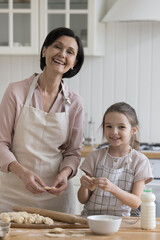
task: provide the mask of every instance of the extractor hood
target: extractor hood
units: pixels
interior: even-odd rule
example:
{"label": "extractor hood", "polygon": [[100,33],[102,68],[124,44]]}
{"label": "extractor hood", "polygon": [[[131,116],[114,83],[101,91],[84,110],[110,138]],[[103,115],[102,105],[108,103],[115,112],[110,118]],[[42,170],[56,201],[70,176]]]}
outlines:
{"label": "extractor hood", "polygon": [[102,22],[121,22],[140,21],[160,21],[160,0],[117,0],[106,14],[102,20]]}

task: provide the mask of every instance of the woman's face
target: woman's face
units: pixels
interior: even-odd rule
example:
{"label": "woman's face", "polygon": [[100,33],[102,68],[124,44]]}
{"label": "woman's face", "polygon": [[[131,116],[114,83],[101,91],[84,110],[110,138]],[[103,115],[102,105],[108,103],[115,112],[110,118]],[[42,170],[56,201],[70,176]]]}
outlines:
{"label": "woman's face", "polygon": [[73,68],[76,63],[76,58],[78,51],[78,45],[75,39],[71,37],[67,36],[62,36],[57,39],[47,48],[44,47],[43,52],[43,57],[45,57],[46,63],[46,67],[55,73],[62,75],[67,72],[70,68]]}

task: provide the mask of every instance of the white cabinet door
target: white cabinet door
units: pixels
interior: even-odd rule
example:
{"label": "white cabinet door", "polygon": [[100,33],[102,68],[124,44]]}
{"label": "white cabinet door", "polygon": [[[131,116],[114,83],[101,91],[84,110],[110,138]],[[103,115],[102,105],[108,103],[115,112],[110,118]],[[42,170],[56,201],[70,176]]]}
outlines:
{"label": "white cabinet door", "polygon": [[101,22],[102,17],[103,17],[102,13],[105,6],[105,0],[58,0],[60,1],[54,0],[40,0],[40,47],[43,43],[44,39],[48,33],[55,28],[60,27],[67,27],[72,29],[81,39],[84,47],[85,55],[91,55],[102,56],[104,55],[105,31],[105,24]]}
{"label": "white cabinet door", "polygon": [[105,30],[105,24],[101,22],[105,8],[105,0],[0,0],[0,29],[1,33],[0,38],[0,54],[39,54],[40,49],[47,34],[53,29],[59,27],[67,27],[72,29],[81,39],[84,47],[85,55],[98,56],[104,56]]}
{"label": "white cabinet door", "polygon": [[38,25],[38,0],[0,0],[0,29],[1,33],[0,38],[0,54],[36,54],[39,52]]}

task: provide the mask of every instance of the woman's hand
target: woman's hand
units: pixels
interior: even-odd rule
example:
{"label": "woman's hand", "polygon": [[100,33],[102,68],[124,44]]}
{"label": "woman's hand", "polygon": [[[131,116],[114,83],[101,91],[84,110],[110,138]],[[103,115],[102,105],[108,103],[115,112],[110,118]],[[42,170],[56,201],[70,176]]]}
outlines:
{"label": "woman's hand", "polygon": [[35,174],[31,171],[21,165],[16,161],[15,161],[11,163],[10,163],[9,167],[9,171],[13,173],[19,177],[24,184],[26,188],[27,189],[34,194],[38,194],[46,191],[41,187],[44,187],[45,185],[45,183]]}
{"label": "woman's hand", "polygon": [[29,170],[27,169],[25,169],[23,173],[23,175],[21,175],[21,179],[23,182],[26,188],[27,189],[34,194],[38,194],[44,192],[46,191],[42,188],[42,187],[46,186],[45,185],[41,179],[38,177],[40,176],[38,176]]}
{"label": "woman's hand", "polygon": [[53,184],[52,185],[53,189],[48,191],[49,193],[57,195],[61,195],[68,187],[68,179],[72,172],[72,169],[69,167],[65,167],[57,176]]}

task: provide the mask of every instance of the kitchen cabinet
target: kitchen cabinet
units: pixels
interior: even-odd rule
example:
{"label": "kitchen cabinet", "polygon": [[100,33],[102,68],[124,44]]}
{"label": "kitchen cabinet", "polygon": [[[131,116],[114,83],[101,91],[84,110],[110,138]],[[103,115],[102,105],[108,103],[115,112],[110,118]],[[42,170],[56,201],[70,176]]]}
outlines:
{"label": "kitchen cabinet", "polygon": [[0,32],[1,30],[0,39],[0,54],[37,54],[39,51],[37,43],[38,43],[38,17],[37,13],[38,5],[38,0],[0,0]]}
{"label": "kitchen cabinet", "polygon": [[67,27],[72,29],[81,39],[84,47],[85,55],[93,55],[102,56],[104,55],[105,41],[105,27],[104,23],[101,23],[101,19],[103,15],[103,11],[105,10],[105,0],[59,0],[61,1],[53,0],[40,0],[40,27],[41,25],[40,31],[41,37],[40,35],[41,46],[44,40],[44,39],[48,32],[55,28],[60,27]]}
{"label": "kitchen cabinet", "polygon": [[53,29],[59,27],[67,27],[72,29],[81,39],[84,47],[85,55],[91,55],[102,56],[104,55],[105,39],[105,24],[101,22],[105,9],[105,0],[0,0],[0,28],[1,32],[0,41],[0,54],[39,54],[40,49],[47,34]]}

